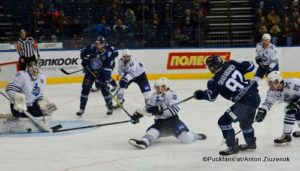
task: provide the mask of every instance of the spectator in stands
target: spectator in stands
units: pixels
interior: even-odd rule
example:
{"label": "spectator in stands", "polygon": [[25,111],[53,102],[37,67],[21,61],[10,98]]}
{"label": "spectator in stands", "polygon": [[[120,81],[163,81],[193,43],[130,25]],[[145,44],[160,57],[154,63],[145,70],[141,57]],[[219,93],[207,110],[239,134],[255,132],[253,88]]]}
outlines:
{"label": "spectator in stands", "polygon": [[198,13],[196,15],[196,20],[195,33],[195,37],[197,41],[197,42],[199,45],[202,44],[203,40],[205,40],[206,30],[207,32],[208,26],[208,21],[206,17],[206,16],[203,15],[202,11],[198,11]]}
{"label": "spectator in stands", "polygon": [[258,8],[256,11],[255,17],[254,20],[255,22],[259,22],[262,16],[263,17],[264,17],[263,12],[261,8]]}
{"label": "spectator in stands", "polygon": [[268,14],[267,19],[268,22],[270,27],[272,27],[274,25],[279,25],[280,23],[280,19],[278,15],[276,13],[275,8],[272,8],[271,12]]}
{"label": "spectator in stands", "polygon": [[64,11],[60,10],[62,11],[59,11],[59,15],[58,16],[54,15],[51,17],[53,17],[52,20],[52,34],[53,34],[59,37],[60,38],[62,38],[64,36],[65,32],[65,29],[66,31],[69,24],[68,18],[64,15]]}
{"label": "spectator in stands", "polygon": [[289,46],[293,45],[293,33],[290,31],[290,27],[286,26],[285,25],[284,30],[281,36],[282,37],[279,37],[278,41],[278,45],[287,46]]}
{"label": "spectator in stands", "polygon": [[136,17],[133,10],[129,8],[125,11],[125,18],[124,23],[131,29],[134,25],[136,21]]}
{"label": "spectator in stands", "polygon": [[273,25],[270,30],[271,39],[271,43],[275,45],[277,45],[278,38],[281,36],[281,31],[278,25]]}
{"label": "spectator in stands", "polygon": [[199,0],[200,4],[199,2],[200,9],[205,17],[206,16],[207,16],[209,12],[211,7],[210,4],[209,0]]}
{"label": "spectator in stands", "polygon": [[297,20],[294,24],[293,30],[294,32],[294,41],[296,45],[299,45],[300,43],[300,18],[299,16]]}
{"label": "spectator in stands", "polygon": [[298,9],[293,9],[292,15],[290,16],[290,20],[292,23],[296,22],[299,17],[299,13]]}
{"label": "spectator in stands", "polygon": [[181,47],[186,44],[188,43],[185,43],[189,41],[189,37],[183,34],[182,35],[181,28],[179,27],[177,27],[174,32],[173,35],[173,39],[171,41],[171,45],[175,47]]}
{"label": "spectator in stands", "polygon": [[261,40],[261,36],[262,38],[263,34],[267,33],[267,31],[268,31],[266,26],[261,26],[258,30],[257,35],[256,33],[255,40],[256,42],[260,42]]}
{"label": "spectator in stands", "polygon": [[78,18],[74,18],[72,22],[70,24],[68,28],[70,29],[68,29],[69,37],[71,38],[80,37],[82,36],[83,28]]}
{"label": "spectator in stands", "polygon": [[128,27],[122,24],[122,20],[121,19],[117,19],[116,22],[115,26],[114,24],[112,31],[113,29],[113,41],[115,45],[119,48],[127,48],[127,42],[128,44],[127,40],[128,32]]}

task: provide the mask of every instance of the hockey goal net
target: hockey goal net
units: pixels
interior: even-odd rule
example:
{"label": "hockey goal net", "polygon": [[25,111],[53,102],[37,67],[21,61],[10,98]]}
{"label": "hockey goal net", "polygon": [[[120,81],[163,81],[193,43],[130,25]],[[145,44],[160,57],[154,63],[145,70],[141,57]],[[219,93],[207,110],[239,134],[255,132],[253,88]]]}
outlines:
{"label": "hockey goal net", "polygon": [[16,61],[12,61],[14,62],[8,62],[0,63],[0,88],[1,88],[5,87],[10,79],[15,75],[18,70],[18,62]]}

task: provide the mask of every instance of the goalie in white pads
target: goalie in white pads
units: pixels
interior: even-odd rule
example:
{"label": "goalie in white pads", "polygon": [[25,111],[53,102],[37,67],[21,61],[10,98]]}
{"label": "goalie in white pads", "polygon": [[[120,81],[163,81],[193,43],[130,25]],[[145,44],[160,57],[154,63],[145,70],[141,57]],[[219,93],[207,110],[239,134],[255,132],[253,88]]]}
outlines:
{"label": "goalie in white pads", "polygon": [[197,140],[202,140],[206,139],[206,135],[202,134],[197,134],[190,131],[184,123],[180,120],[178,116],[179,108],[176,104],[180,101],[179,100],[176,93],[169,88],[169,80],[166,78],[161,78],[156,81],[154,85],[156,92],[152,94],[147,103],[145,111],[139,110],[133,115],[133,119],[137,123],[139,118],[144,115],[155,116],[154,120],[154,124],[150,126],[147,130],[145,135],[140,140],[134,139],[130,139],[129,142],[130,145],[143,149],[145,149],[152,144],[159,138],[174,135],[181,143],[190,143]]}
{"label": "goalie in white pads", "polygon": [[28,111],[32,116],[37,117],[47,115],[49,115],[58,108],[54,104],[50,102],[44,97],[43,93],[45,89],[46,83],[46,79],[44,75],[40,73],[40,68],[39,64],[35,62],[28,63],[27,71],[19,71],[12,79],[8,84],[6,88],[6,92],[11,100],[11,111],[13,116],[17,118],[26,117],[23,111]]}
{"label": "goalie in white pads", "polygon": [[[131,51],[125,48],[122,52],[122,56],[120,60],[118,62],[118,71],[121,78],[119,85],[120,86],[117,91],[117,98],[120,102],[122,105],[124,102],[124,90],[127,89],[130,84],[134,82],[138,85],[144,97],[146,103],[147,101],[151,95],[151,90],[149,82],[147,77],[145,68],[144,68],[143,64],[137,61],[131,57]],[[115,108],[119,108],[121,106],[117,105],[113,107]]]}
{"label": "goalie in white pads", "polygon": [[[300,128],[300,80],[295,78],[282,79],[282,74],[278,71],[274,71],[269,74],[267,78],[269,87],[266,98],[264,102],[258,110],[255,120],[260,123],[265,118],[266,114],[271,108],[273,104],[277,101],[288,103],[284,110],[285,116],[284,121],[283,132],[282,136],[274,140],[274,144],[275,143],[279,144],[292,141],[291,135],[295,121],[295,119],[297,123]],[[297,133],[292,134],[296,136],[297,136]]]}

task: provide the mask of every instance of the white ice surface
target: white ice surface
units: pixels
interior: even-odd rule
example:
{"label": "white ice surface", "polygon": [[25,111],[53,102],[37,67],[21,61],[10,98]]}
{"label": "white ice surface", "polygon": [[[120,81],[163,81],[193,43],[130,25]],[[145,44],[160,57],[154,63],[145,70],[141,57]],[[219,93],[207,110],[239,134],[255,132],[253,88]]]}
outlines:
{"label": "white ice surface", "polygon": [[[191,144],[180,144],[174,137],[162,138],[152,146],[145,150],[136,149],[128,144],[128,138],[139,138],[144,135],[145,131],[153,122],[153,118],[147,117],[142,118],[139,124],[135,125],[128,123],[57,134],[50,134],[4,135],[0,135],[0,171],[98,171],[121,170],[137,171],[144,170],[154,171],[163,170],[198,170],[220,170],[224,171],[231,170],[294,170],[300,170],[300,139],[294,138],[289,146],[274,146],[273,140],[281,135],[283,122],[283,104],[275,104],[263,122],[254,124],[258,148],[253,152],[244,152],[228,157],[256,157],[261,159],[265,157],[289,157],[289,162],[236,162],[204,162],[203,157],[219,158],[218,152],[226,148],[220,145],[222,139],[221,132],[217,124],[217,120],[232,103],[220,97],[213,103],[202,101],[190,100],[180,105],[181,109],[180,117],[192,131],[204,133],[209,137],[204,141],[197,141]],[[90,94],[86,111],[82,118],[78,119],[75,114],[79,110],[80,84],[62,84],[60,85],[48,85],[46,93],[49,99],[55,102],[58,107],[58,111],[54,113],[52,119],[66,127],[78,126],[78,122],[87,125],[127,120],[128,118],[122,110],[116,110],[112,116],[107,117],[103,98],[100,92]],[[171,88],[176,91],[181,99],[191,96],[196,89],[205,89],[207,80],[177,80],[171,82]],[[135,109],[144,107],[144,101],[137,85],[132,85],[126,92],[125,108],[132,113]],[[9,113],[8,102],[0,96],[0,113]],[[260,94],[263,101],[267,90],[265,81],[260,81]],[[243,143],[242,134],[239,134],[240,143]],[[235,130],[239,130],[238,125],[234,124]],[[295,130],[300,129],[295,125]]]}

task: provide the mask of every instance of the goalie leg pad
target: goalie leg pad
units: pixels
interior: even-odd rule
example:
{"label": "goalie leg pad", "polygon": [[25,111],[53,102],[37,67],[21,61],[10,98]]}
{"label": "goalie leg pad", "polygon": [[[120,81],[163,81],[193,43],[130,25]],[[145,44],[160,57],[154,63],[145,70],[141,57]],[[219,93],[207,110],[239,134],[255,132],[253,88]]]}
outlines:
{"label": "goalie leg pad", "polygon": [[52,114],[56,109],[57,111],[57,108],[55,104],[50,102],[48,99],[44,98],[45,99],[39,100],[38,99],[37,103],[40,108],[40,109],[44,115],[48,115]]}

